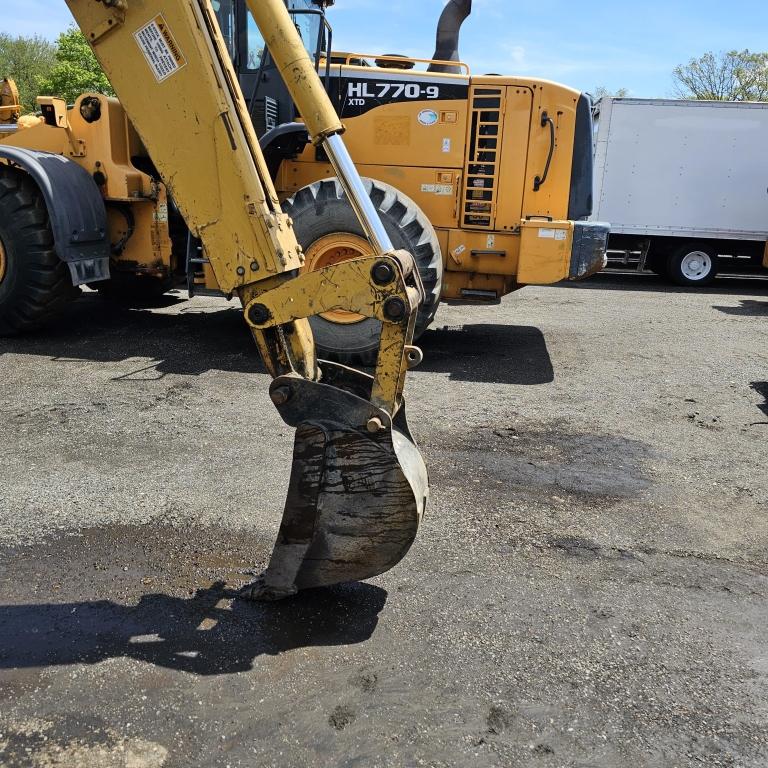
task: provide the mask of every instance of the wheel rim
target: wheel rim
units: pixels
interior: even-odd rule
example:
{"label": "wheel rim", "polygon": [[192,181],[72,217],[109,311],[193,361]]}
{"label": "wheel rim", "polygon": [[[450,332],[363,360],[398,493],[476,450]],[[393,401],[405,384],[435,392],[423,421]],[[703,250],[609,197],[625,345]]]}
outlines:
{"label": "wheel rim", "polygon": [[0,283],[2,283],[6,275],[7,269],[7,259],[6,250],[2,239],[0,236]]}
{"label": "wheel rim", "polygon": [[[306,261],[304,269],[308,271],[316,271],[325,267],[353,259],[374,255],[374,252],[367,240],[354,234],[346,233],[333,233],[317,240],[306,250]],[[367,318],[362,315],[344,310],[333,310],[320,315],[320,317],[337,324],[347,325],[361,322]]]}
{"label": "wheel rim", "polygon": [[684,277],[690,280],[699,280],[704,279],[711,273],[712,267],[712,259],[710,255],[702,251],[692,251],[684,256],[681,263],[681,271]]}

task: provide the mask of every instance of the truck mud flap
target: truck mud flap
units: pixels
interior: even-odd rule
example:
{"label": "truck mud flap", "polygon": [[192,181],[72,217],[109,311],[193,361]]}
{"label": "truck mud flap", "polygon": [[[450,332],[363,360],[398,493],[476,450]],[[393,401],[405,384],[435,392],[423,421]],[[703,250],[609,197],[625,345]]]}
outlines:
{"label": "truck mud flap", "polygon": [[602,270],[607,264],[607,249],[610,226],[604,223],[577,221],[574,225],[572,253],[570,267],[569,280],[574,281],[582,280]]}

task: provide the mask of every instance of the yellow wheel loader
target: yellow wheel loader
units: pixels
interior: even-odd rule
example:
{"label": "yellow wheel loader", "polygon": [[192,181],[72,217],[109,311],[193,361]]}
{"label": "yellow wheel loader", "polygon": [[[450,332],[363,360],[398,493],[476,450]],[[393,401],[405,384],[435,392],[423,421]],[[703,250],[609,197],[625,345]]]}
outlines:
{"label": "yellow wheel loader", "polygon": [[[5,332],[31,326],[50,313],[75,285],[105,280],[115,259],[129,259],[136,275],[152,281],[169,275],[171,245],[169,225],[171,200],[199,245],[199,261],[220,291],[239,299],[263,359],[274,380],[269,394],[283,419],[297,430],[287,506],[269,568],[243,595],[256,599],[278,599],[301,589],[375,576],[401,561],[414,539],[428,496],[426,468],[408,430],[402,396],[405,374],[421,357],[412,343],[417,310],[424,292],[411,254],[393,247],[340,137],[343,129],[282,0],[249,0],[249,9],[306,124],[312,143],[326,154],[356,213],[368,244],[368,255],[304,273],[305,257],[290,217],[283,213],[223,39],[210,0],[67,0],[68,6],[92,46],[121,101],[87,94],[70,110],[60,99],[41,99],[42,122],[12,131],[0,144],[0,322]],[[308,318],[322,312],[349,311],[379,321],[382,329],[376,370],[372,376],[318,360]]]}
{"label": "yellow wheel loader", "polygon": [[[344,122],[351,155],[363,175],[363,186],[393,245],[413,253],[424,289],[415,324],[416,338],[432,323],[439,302],[493,304],[524,285],[582,279],[603,266],[608,227],[584,221],[592,207],[592,127],[590,101],[586,95],[549,81],[509,76],[474,76],[458,57],[460,27],[471,13],[472,0],[450,0],[442,11],[432,60],[390,55],[333,52],[332,30],[325,13],[334,0],[283,0],[295,28],[329,98]],[[0,135],[0,154],[13,148],[52,152],[72,160],[90,174],[107,206],[110,257],[84,266],[76,260],[56,259],[54,250],[31,260],[26,273],[31,282],[45,282],[46,290],[19,284],[15,292],[0,290],[0,334],[26,330],[44,323],[72,294],[65,261],[76,285],[85,283],[128,301],[181,286],[194,293],[232,294],[229,286],[220,283],[199,240],[185,223],[180,205],[168,194],[152,159],[120,103],[95,94],[84,94],[70,110],[53,98],[40,99],[44,124]],[[280,203],[292,219],[302,251],[302,273],[375,253],[325,149],[310,140],[307,114],[295,101],[264,33],[245,0],[215,0],[212,5]],[[379,344],[380,321],[356,312],[335,309],[310,318],[321,356],[345,362],[373,364]]]}
{"label": "yellow wheel loader", "polygon": [[19,92],[15,82],[9,78],[5,78],[0,83],[0,131],[2,131],[4,126],[14,126],[17,124],[21,111]]}
{"label": "yellow wheel loader", "polygon": [[[472,12],[472,0],[449,0],[439,18],[435,51],[429,60],[385,53],[335,52],[326,10],[335,0],[285,0],[311,53],[326,89],[346,127],[345,139],[372,201],[394,243],[414,253],[427,294],[417,317],[416,338],[432,323],[439,301],[493,305],[522,286],[585,278],[604,266],[608,227],[586,221],[592,211],[593,162],[591,101],[589,96],[549,81],[524,77],[473,74],[459,56],[460,30]],[[291,214],[310,269],[366,254],[366,243],[325,153],[309,142],[303,119],[275,71],[275,64],[242,0],[220,0],[219,13],[263,149],[285,211]],[[377,321],[347,314],[324,314],[311,320],[319,348],[337,359],[363,361],[376,355]]]}

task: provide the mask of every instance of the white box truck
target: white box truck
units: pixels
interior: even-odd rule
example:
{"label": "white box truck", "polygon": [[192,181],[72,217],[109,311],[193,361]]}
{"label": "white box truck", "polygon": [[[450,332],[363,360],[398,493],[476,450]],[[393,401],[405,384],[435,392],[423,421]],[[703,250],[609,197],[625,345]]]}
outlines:
{"label": "white box truck", "polygon": [[604,98],[595,105],[595,192],[594,220],[610,222],[609,264],[635,265],[639,270],[650,269],[682,285],[702,285],[711,282],[719,271],[740,273],[749,270],[762,270],[763,259],[768,259],[768,103],[725,102]]}

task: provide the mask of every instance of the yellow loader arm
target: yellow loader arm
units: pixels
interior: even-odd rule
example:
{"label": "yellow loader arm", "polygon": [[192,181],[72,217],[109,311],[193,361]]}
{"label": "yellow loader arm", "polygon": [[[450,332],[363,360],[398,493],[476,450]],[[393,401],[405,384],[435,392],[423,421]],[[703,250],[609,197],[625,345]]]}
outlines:
{"label": "yellow loader arm", "polygon": [[[282,0],[247,0],[251,11],[316,145],[323,145],[377,255],[300,275],[304,257],[288,216],[283,215],[209,0],[66,0],[69,7],[91,45],[192,232],[201,239],[205,255],[223,292],[238,296],[266,366],[274,379],[270,395],[283,419],[297,430],[289,492],[280,533],[267,571],[243,593],[253,599],[278,599],[301,589],[375,576],[401,561],[414,539],[428,496],[426,469],[407,428],[402,397],[405,372],[422,357],[412,343],[416,311],[423,292],[411,254],[394,250],[339,136],[344,131]],[[375,376],[317,360],[308,317],[331,309],[344,309],[380,319],[383,328]]]}

